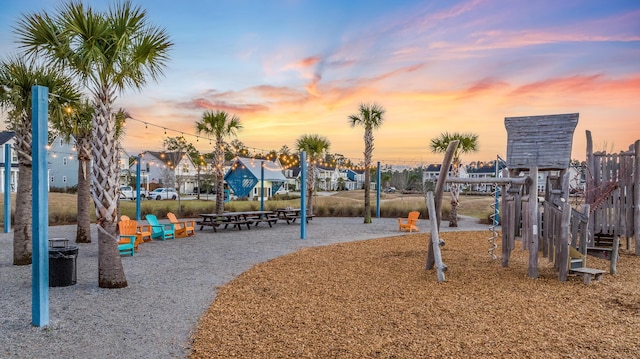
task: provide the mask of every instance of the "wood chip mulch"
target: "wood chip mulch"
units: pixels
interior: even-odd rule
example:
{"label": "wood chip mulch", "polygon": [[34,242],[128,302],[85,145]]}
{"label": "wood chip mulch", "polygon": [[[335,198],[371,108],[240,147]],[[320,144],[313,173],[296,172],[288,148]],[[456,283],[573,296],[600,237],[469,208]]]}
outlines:
{"label": "wood chip mulch", "polygon": [[[443,260],[447,265],[446,282],[439,284],[434,270],[424,270],[429,234],[408,235],[306,249],[255,266],[218,290],[217,297],[202,318],[192,338],[190,358],[470,358],[489,357],[512,358],[634,358],[640,356],[640,257],[632,256],[632,250],[622,250],[616,276],[608,274],[609,262],[591,257],[587,259],[587,267],[608,270],[602,280],[585,285],[580,277],[572,275],[566,283],[559,282],[553,265],[543,258],[539,259],[539,279],[527,278],[528,254],[517,243],[508,268],[501,267],[500,260],[492,261],[487,253],[489,232],[441,233],[446,244],[442,249]],[[500,256],[500,246],[494,252]]]}

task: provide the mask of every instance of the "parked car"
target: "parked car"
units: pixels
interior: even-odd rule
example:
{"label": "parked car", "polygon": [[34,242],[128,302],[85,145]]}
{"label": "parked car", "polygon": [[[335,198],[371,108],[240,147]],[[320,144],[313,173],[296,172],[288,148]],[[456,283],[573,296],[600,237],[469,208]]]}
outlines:
{"label": "parked car", "polygon": [[396,192],[397,189],[394,187],[389,187],[385,188],[384,192],[388,193],[392,193]]}
{"label": "parked car", "polygon": [[149,195],[149,199],[156,200],[170,199],[174,200],[178,198],[179,194],[178,193],[175,189],[171,188],[156,188],[156,189],[150,192]]}
{"label": "parked car", "polygon": [[[131,186],[122,186],[120,187],[119,198],[122,199],[126,199],[135,200],[137,192],[136,189]],[[148,192],[145,190],[141,189],[140,192],[140,199],[144,199],[148,197]]]}

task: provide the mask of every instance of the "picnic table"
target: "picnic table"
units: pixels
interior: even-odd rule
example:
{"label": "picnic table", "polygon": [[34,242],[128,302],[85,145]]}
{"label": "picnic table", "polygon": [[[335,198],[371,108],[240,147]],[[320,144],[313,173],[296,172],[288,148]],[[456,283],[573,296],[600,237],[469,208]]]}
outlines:
{"label": "picnic table", "polygon": [[240,212],[224,212],[220,214],[199,214],[199,216],[203,218],[197,222],[201,230],[206,226],[211,226],[216,233],[217,231],[217,227],[224,225],[224,230],[230,225],[241,230],[243,225],[246,225],[249,230],[252,223],[256,226],[260,223],[264,222],[269,224],[269,227],[272,227],[272,224],[277,222],[278,218],[273,211],[242,211]]}
{"label": "picnic table", "polygon": [[[274,210],[274,212],[277,218],[285,220],[288,224],[295,223],[296,219],[301,218],[301,208],[279,208]],[[311,218],[312,220],[314,216],[307,214],[306,217],[306,222],[307,224]]]}

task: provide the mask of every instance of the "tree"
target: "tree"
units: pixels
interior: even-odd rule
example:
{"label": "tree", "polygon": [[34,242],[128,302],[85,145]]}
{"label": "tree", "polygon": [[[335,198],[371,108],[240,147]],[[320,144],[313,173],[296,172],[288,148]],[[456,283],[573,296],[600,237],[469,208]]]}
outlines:
{"label": "tree", "polygon": [[78,161],[77,208],[77,222],[76,243],[91,243],[91,238],[90,226],[91,222],[90,213],[92,200],[90,191],[91,171],[90,163],[91,159],[92,127],[93,116],[96,110],[89,101],[85,99],[75,104],[71,104],[66,113],[59,121],[52,121],[52,126],[61,137],[68,143],[74,138]]}
{"label": "tree", "polygon": [[43,12],[25,15],[19,21],[15,31],[18,37],[18,42],[27,56],[43,60],[50,66],[55,66],[69,71],[86,85],[92,95],[96,110],[93,120],[93,178],[94,190],[92,194],[97,214],[99,250],[99,287],[114,288],[126,287],[127,283],[115,240],[117,234],[119,173],[115,118],[113,114],[113,106],[118,94],[128,88],[140,89],[150,80],[158,79],[166,65],[169,51],[173,45],[169,40],[166,31],[148,23],[146,11],[126,0],[113,4],[106,12],[99,12],[79,2],[70,1],[60,6],[53,16]]}
{"label": "tree", "polygon": [[313,215],[313,208],[312,201],[315,184],[316,163],[322,160],[323,156],[330,146],[330,142],[326,137],[318,135],[302,135],[296,142],[297,151],[305,151],[307,155],[307,159],[309,163],[307,171],[307,205],[308,215]]}
{"label": "tree", "polygon": [[213,150],[213,165],[216,178],[216,213],[221,214],[224,210],[224,171],[225,137],[236,136],[236,132],[242,128],[239,117],[231,115],[224,111],[205,111],[202,117],[202,121],[196,121],[196,129],[199,134],[205,134],[214,137],[215,141],[215,146]]}
{"label": "tree", "polygon": [[[457,140],[459,143],[454,152],[452,163],[452,177],[459,177],[459,170],[461,163],[460,154],[475,152],[478,150],[478,135],[471,133],[451,133],[445,132],[438,137],[431,140],[430,146],[433,153],[442,153],[446,152],[449,143]],[[451,209],[449,227],[457,227],[457,210],[459,194],[459,185],[452,183],[450,187],[451,203]]]}
{"label": "tree", "polygon": [[56,120],[61,118],[68,103],[79,100],[79,91],[74,87],[71,79],[60,75],[53,69],[40,66],[17,57],[0,62],[0,105],[7,110],[8,128],[15,132],[15,142],[14,149],[17,155],[19,169],[16,198],[15,219],[13,234],[13,265],[27,265],[32,263],[32,215],[31,210],[32,196],[32,87],[37,84],[49,88],[49,117]]}
{"label": "tree", "polygon": [[371,174],[369,170],[371,166],[372,156],[374,144],[373,130],[379,128],[383,123],[385,111],[383,107],[375,103],[371,104],[360,104],[358,113],[349,116],[349,120],[351,127],[355,127],[357,125],[364,127],[364,142],[365,146],[364,155],[365,179],[364,188],[365,192],[364,197],[364,224],[372,223],[371,216],[370,191]]}

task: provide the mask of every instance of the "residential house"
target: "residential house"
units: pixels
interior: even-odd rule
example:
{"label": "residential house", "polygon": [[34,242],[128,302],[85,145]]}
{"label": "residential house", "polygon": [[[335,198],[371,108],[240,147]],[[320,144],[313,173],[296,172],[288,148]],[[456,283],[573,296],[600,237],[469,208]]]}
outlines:
{"label": "residential house", "polygon": [[10,153],[11,157],[10,162],[10,172],[8,177],[10,185],[10,192],[17,192],[18,174],[18,160],[17,156],[16,151],[13,150],[15,132],[11,131],[1,131],[0,135],[0,192],[4,193],[5,183],[5,175],[6,177],[5,168],[5,145],[8,145],[10,148]]}
{"label": "residential house", "polygon": [[345,186],[345,190],[350,190],[363,189],[364,183],[364,177],[365,171],[363,170],[345,169],[341,171],[343,171],[346,177]]}
{"label": "residential house", "polygon": [[[440,174],[440,170],[443,164],[431,164],[423,169],[423,186],[427,182],[437,183]],[[469,176],[465,167],[465,166],[461,165],[459,169],[459,178],[468,178]],[[450,184],[446,182],[444,190],[449,192],[450,188]],[[450,166],[447,177],[451,176],[452,172],[452,166]],[[467,188],[463,184],[460,188],[461,190]]]}
{"label": "residential house", "polygon": [[[198,171],[196,166],[188,155],[183,152],[169,152],[145,151],[140,155],[141,177],[141,186],[145,188],[168,187],[175,188],[181,193],[192,193],[197,185],[197,179]],[[131,176],[135,176],[136,172],[136,165],[135,161],[129,165],[128,170]]]}
{"label": "residential house", "polygon": [[266,200],[274,195],[287,181],[282,168],[278,160],[273,161],[241,157],[237,157],[233,162],[231,167],[224,176],[224,178],[230,189],[239,198],[260,199],[261,189],[264,188],[264,193],[262,197]]}
{"label": "residential house", "polygon": [[287,179],[287,182],[283,185],[284,189],[294,191],[300,191],[300,172],[301,168],[298,166],[293,167],[283,168],[283,173]]}
{"label": "residential house", "polygon": [[[467,185],[467,190],[471,192],[482,193],[491,193],[494,191],[495,185],[490,182],[492,178],[496,178],[496,161],[483,162],[479,161],[478,162],[474,162],[465,167],[468,174],[468,178],[477,178],[487,180],[487,183],[476,183]],[[506,166],[504,162],[500,161],[497,174],[498,178],[503,177],[501,172]]]}
{"label": "residential house", "polygon": [[339,179],[342,178],[344,182],[346,176],[336,167],[331,167],[318,165],[314,168],[316,168],[316,184],[318,189],[324,191],[337,191],[339,184]]}
{"label": "residential house", "polygon": [[77,186],[78,182],[78,163],[77,152],[75,146],[75,140],[72,136],[69,142],[65,141],[63,137],[57,136],[51,143],[48,148],[47,158],[49,169],[49,186],[56,189],[65,190],[71,187]]}

